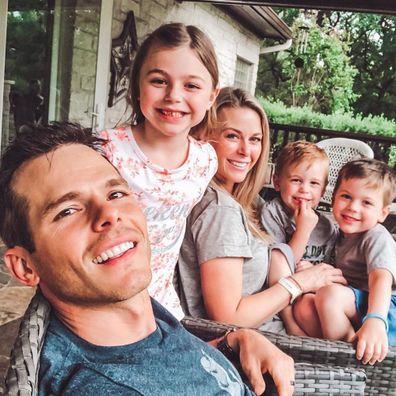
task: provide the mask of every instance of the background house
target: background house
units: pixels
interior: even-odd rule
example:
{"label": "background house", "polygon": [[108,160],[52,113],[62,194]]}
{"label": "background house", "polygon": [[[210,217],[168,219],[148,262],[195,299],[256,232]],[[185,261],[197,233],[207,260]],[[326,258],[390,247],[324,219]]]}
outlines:
{"label": "background house", "polygon": [[[41,101],[41,108],[35,111],[42,120],[72,120],[97,129],[114,125],[126,117],[124,93],[126,85],[125,68],[134,54],[135,42],[140,43],[145,35],[165,22],[176,21],[196,25],[206,32],[213,41],[220,65],[221,85],[236,85],[247,89],[254,93],[262,39],[266,37],[274,38],[285,44],[291,39],[291,31],[270,7],[223,4],[217,5],[205,2],[165,0],[57,0],[53,1],[30,0],[22,7],[20,1],[8,0],[8,12],[0,12],[0,26],[4,26],[0,38],[0,52],[6,53],[5,72],[0,75],[4,81],[0,81],[0,87],[4,87],[3,93],[2,146],[4,147],[24,120],[33,102]],[[27,48],[30,37],[16,39],[10,30],[20,23],[20,31],[24,31],[23,23],[31,22],[35,14],[39,27],[38,32],[42,36]],[[37,87],[37,80],[42,84],[38,92],[31,93],[31,85]],[[31,68],[20,69],[16,66],[30,62]],[[7,10],[7,1],[3,0],[0,11]],[[34,12],[33,16],[23,18],[24,13]],[[8,38],[3,34],[8,21]],[[24,108],[18,112],[18,106]],[[28,99],[33,95],[35,100]],[[41,47],[36,45],[41,41]]]}

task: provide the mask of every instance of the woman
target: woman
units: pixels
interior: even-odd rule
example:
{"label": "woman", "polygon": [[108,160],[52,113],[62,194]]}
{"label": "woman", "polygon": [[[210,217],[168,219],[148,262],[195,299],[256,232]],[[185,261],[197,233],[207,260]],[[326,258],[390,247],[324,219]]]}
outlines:
{"label": "woman", "polygon": [[[294,256],[286,244],[276,244],[270,249],[268,245],[268,237],[261,228],[259,217],[263,201],[258,194],[264,183],[269,147],[269,128],[266,115],[256,100],[248,93],[240,89],[227,87],[221,90],[215,104],[219,128],[201,133],[200,139],[209,141],[215,149],[218,157],[218,170],[200,203],[194,207],[187,221],[187,228],[179,259],[180,291],[186,314],[207,318],[238,325],[276,331],[284,329],[282,323],[273,316],[283,309],[286,327],[289,333],[305,335],[294,320],[289,304],[299,293],[313,291],[326,284],[344,281],[340,272],[325,263],[300,272],[278,283],[280,278],[290,275],[294,270]],[[288,290],[290,285],[301,291],[294,295]]]}

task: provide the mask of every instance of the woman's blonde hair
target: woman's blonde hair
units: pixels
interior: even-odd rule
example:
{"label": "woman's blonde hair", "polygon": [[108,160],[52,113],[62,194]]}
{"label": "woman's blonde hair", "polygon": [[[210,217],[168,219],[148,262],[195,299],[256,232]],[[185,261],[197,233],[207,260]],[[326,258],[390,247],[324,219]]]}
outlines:
{"label": "woman's blonde hair", "polygon": [[[227,108],[244,108],[251,109],[259,115],[261,123],[262,135],[262,149],[259,157],[256,163],[242,182],[235,185],[232,194],[235,199],[243,208],[247,216],[249,223],[249,228],[254,235],[266,240],[268,240],[268,236],[264,232],[260,224],[257,202],[257,197],[265,182],[265,177],[267,169],[270,143],[269,134],[269,126],[266,114],[256,98],[248,92],[240,88],[224,87],[220,91],[218,96],[213,106],[217,117],[221,110]],[[223,125],[218,124],[216,128],[201,130],[196,136],[199,140],[215,141],[222,130]],[[215,187],[225,190],[221,182],[215,175],[211,183]]]}

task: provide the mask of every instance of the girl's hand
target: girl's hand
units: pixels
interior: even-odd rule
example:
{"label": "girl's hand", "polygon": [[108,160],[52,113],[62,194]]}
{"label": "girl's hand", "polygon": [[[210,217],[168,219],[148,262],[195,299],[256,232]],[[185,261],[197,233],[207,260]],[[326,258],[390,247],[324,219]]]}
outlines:
{"label": "girl's hand", "polygon": [[300,260],[296,265],[296,270],[295,272],[303,271],[304,270],[310,268],[314,266],[314,264],[306,260]]}
{"label": "girl's hand", "polygon": [[362,361],[363,364],[368,364],[372,365],[383,360],[385,358],[388,351],[388,338],[384,324],[380,319],[370,318],[365,321],[350,341],[352,342],[357,341],[356,352],[356,358]]}
{"label": "girl's hand", "polygon": [[318,216],[312,208],[310,202],[305,200],[301,200],[299,207],[295,208],[294,217],[296,224],[296,228],[299,229],[304,230],[305,232],[310,234],[312,232],[319,220]]}

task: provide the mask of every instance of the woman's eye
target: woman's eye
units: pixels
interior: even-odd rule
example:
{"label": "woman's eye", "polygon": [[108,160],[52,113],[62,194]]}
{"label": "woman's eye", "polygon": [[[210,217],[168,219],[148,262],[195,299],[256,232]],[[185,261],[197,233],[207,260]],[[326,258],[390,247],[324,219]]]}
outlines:
{"label": "woman's eye", "polygon": [[252,142],[257,143],[261,143],[262,139],[261,137],[252,137],[251,140]]}
{"label": "woman's eye", "polygon": [[225,136],[227,139],[237,139],[238,137],[238,135],[234,133],[226,133]]}
{"label": "woman's eye", "polygon": [[57,221],[65,217],[67,217],[72,215],[78,211],[78,209],[74,208],[66,208],[60,212],[54,217],[54,221]]}

